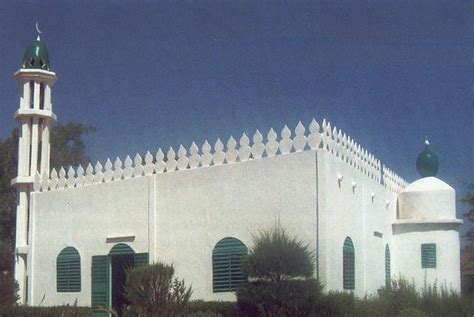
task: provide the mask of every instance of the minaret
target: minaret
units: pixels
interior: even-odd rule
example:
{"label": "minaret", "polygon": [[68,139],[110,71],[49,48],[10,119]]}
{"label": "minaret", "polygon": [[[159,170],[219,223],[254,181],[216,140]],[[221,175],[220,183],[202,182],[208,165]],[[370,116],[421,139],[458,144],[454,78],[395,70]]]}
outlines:
{"label": "minaret", "polygon": [[42,175],[49,175],[50,166],[50,130],[57,118],[52,111],[51,90],[56,81],[56,74],[51,71],[47,49],[38,35],[37,39],[31,42],[25,51],[20,69],[14,75],[20,87],[20,102],[19,109],[13,115],[19,126],[18,161],[18,168],[17,177],[12,180],[12,185],[16,187],[17,191],[15,269],[15,278],[18,282],[20,289],[20,303],[25,304],[27,291],[27,260],[30,250],[29,241],[30,197],[35,175],[38,171]]}

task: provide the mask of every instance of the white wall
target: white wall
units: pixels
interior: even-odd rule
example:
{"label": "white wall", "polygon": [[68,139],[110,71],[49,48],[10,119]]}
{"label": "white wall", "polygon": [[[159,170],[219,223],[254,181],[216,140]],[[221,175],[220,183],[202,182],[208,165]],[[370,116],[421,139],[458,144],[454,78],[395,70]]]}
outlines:
{"label": "white wall", "polygon": [[[104,183],[33,193],[30,244],[30,304],[37,306],[45,295],[42,305],[72,304],[77,298],[79,305],[90,305],[90,279],[91,259],[92,255],[106,255],[115,243],[106,243],[106,237],[133,235],[136,240],[127,243],[137,252],[149,252],[151,260],[174,264],[177,276],[194,287],[193,299],[230,300],[235,298],[232,293],[212,293],[212,249],[222,238],[231,237],[239,239],[248,247],[252,247],[252,238],[259,230],[271,228],[278,220],[289,233],[308,243],[317,256],[318,265],[316,274],[325,287],[325,291],[343,289],[342,274],[342,251],[345,238],[350,236],[355,246],[356,277],[355,294],[362,296],[374,292],[385,284],[385,245],[389,245],[391,253],[392,275],[400,273],[408,277],[412,274],[420,281],[428,273],[412,269],[415,265],[409,261],[419,261],[419,244],[427,238],[438,245],[439,267],[435,277],[442,283],[441,276],[453,288],[459,287],[459,239],[455,239],[455,231],[439,230],[434,233],[397,231],[397,238],[392,238],[392,223],[396,221],[396,194],[348,163],[326,150],[318,149],[230,164],[169,172]],[[82,277],[82,291],[78,293],[56,293],[56,258],[63,247],[74,246],[81,255]],[[455,257],[458,262],[454,266],[446,261]]]}
{"label": "white wall", "polygon": [[[31,284],[29,305],[44,305],[73,304],[77,298],[79,305],[90,305],[91,295],[91,256],[96,255],[106,255],[116,243],[106,243],[106,238],[110,236],[135,235],[135,241],[126,243],[137,252],[148,252],[148,216],[149,186],[150,176],[121,181],[32,194],[33,198],[33,213],[31,239],[32,253],[29,278]],[[56,258],[60,251],[67,246],[76,247],[81,257],[81,293],[56,293]]]}
{"label": "white wall", "polygon": [[[425,284],[433,286],[436,283],[438,287],[445,287],[449,290],[460,292],[460,246],[458,229],[458,224],[453,224],[449,225],[437,223],[415,223],[413,224],[399,224],[394,227],[395,256],[398,260],[394,269],[395,274],[415,283],[419,289],[423,288]],[[421,265],[421,244],[426,243],[436,243],[436,268],[423,269]]]}
{"label": "white wall", "polygon": [[[32,305],[39,304],[44,294],[46,295],[42,305],[71,304],[78,298],[78,305],[90,305],[90,269],[92,255],[106,255],[115,243],[106,243],[106,237],[114,236],[135,235],[135,241],[128,244],[137,252],[150,252],[150,259],[175,265],[177,276],[193,286],[195,299],[233,299],[234,295],[230,293],[212,293],[212,251],[217,242],[226,237],[238,238],[250,248],[252,244],[252,235],[263,229],[270,229],[278,220],[292,234],[309,243],[312,250],[316,250],[316,181],[315,150],[227,165],[173,172],[81,187],[44,192],[34,194],[33,248],[32,265]],[[74,246],[81,254],[82,288],[81,293],[56,293],[56,257],[65,246]]]}
{"label": "white wall", "polygon": [[279,220],[282,226],[288,229],[288,233],[309,243],[311,249],[315,251],[316,221],[316,180],[315,151],[309,151],[220,166],[216,166],[155,175],[156,181],[156,242],[156,259],[168,263],[173,263],[177,275],[193,286],[195,299],[228,300],[236,298],[230,293],[212,293],[212,250],[219,241],[227,236],[239,239],[249,248],[252,244],[252,235],[263,229],[269,229]]}
{"label": "white wall", "polygon": [[[343,260],[342,262],[344,240],[348,236],[353,240],[355,252],[355,288],[354,293],[361,296],[367,293],[373,293],[385,284],[385,246],[388,242],[391,251],[393,248],[391,239],[391,222],[395,219],[396,211],[396,194],[390,191],[376,181],[365,175],[334,155],[320,148],[318,152],[318,180],[319,190],[318,195],[321,242],[320,247],[320,279],[325,286],[325,290],[343,290]],[[382,237],[374,236],[374,231],[381,233]],[[342,176],[342,181],[338,182],[338,176]],[[356,184],[355,189],[352,183]]]}

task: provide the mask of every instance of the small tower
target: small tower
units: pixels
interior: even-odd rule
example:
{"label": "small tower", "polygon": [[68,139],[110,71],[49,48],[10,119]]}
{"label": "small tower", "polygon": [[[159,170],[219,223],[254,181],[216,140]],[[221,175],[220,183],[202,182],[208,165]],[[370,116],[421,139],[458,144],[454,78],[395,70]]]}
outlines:
{"label": "small tower", "polygon": [[14,75],[20,87],[20,103],[19,108],[13,116],[18,123],[19,129],[18,160],[18,168],[17,177],[12,180],[12,184],[17,190],[16,239],[15,279],[19,282],[20,291],[20,303],[26,303],[28,266],[28,254],[30,250],[29,239],[30,201],[30,195],[34,181],[34,177],[37,172],[44,176],[49,176],[50,162],[50,130],[57,118],[52,111],[51,90],[56,81],[56,74],[50,70],[48,51],[38,35],[37,39],[31,42],[26,49],[20,69]]}
{"label": "small tower", "polygon": [[417,158],[416,167],[422,178],[410,184],[399,194],[397,219],[393,225],[393,237],[396,247],[396,272],[409,281],[414,281],[417,287],[421,288],[427,285],[443,287],[460,293],[460,249],[459,230],[462,220],[456,218],[455,197],[455,190],[446,183],[436,177],[438,171],[439,163],[437,156],[431,149],[428,140],[425,140],[425,148]]}

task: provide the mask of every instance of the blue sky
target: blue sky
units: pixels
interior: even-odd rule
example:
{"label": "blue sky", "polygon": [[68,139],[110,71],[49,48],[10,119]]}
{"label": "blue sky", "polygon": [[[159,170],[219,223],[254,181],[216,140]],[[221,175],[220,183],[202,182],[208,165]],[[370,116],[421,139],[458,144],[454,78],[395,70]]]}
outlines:
{"label": "blue sky", "polygon": [[[452,185],[460,196],[466,192],[468,182],[474,182],[474,75],[474,2],[469,1],[190,1],[0,1],[0,38],[2,50],[0,65],[0,139],[8,136],[15,125],[12,114],[18,108],[19,90],[12,75],[19,68],[24,49],[36,35],[34,24],[37,19],[43,32],[42,38],[50,52],[51,67],[59,77],[53,92],[53,107],[61,122],[74,121],[94,125],[98,131],[87,138],[87,149],[94,161],[164,148],[201,143],[207,138],[212,144],[219,136],[225,141],[231,134],[238,138],[245,131],[252,135],[257,128],[266,134],[270,127],[280,130],[286,124],[293,129],[300,119],[306,126],[314,116],[320,123],[324,117],[343,130],[388,166],[410,182],[418,179],[415,162],[427,134],[441,161],[439,177]],[[458,215],[468,209],[459,203]]]}

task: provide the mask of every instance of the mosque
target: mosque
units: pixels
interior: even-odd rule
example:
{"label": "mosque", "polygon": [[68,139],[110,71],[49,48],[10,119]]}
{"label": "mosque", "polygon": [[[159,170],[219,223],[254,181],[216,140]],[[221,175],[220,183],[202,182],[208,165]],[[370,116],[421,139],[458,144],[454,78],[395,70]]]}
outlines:
{"label": "mosque", "polygon": [[214,300],[234,300],[236,289],[247,279],[240,266],[243,257],[252,245],[253,237],[259,230],[271,228],[277,221],[292,235],[308,243],[315,256],[315,275],[328,291],[345,291],[364,296],[390,284],[392,278],[404,277],[419,286],[435,284],[460,292],[460,251],[459,228],[462,221],[455,217],[455,190],[436,176],[439,161],[427,142],[416,163],[422,177],[410,185],[345,133],[324,120],[319,123],[313,119],[306,128],[301,122],[292,130],[286,126],[278,133],[272,129],[264,135],[258,130],[251,136],[244,134],[236,141],[232,136],[224,143],[219,139],[212,145],[208,143],[159,151],[85,166],[50,169],[50,130],[56,121],[51,98],[57,75],[51,70],[47,49],[39,37],[26,48],[21,66],[14,76],[20,87],[20,105],[14,115],[19,127],[18,176],[11,181],[17,192],[15,276],[19,284],[22,303],[42,306],[70,304],[93,307],[96,316],[106,316],[96,310],[100,306],[119,308],[123,302],[124,266],[137,266],[159,261],[174,265],[177,275],[193,287],[193,299]]}

